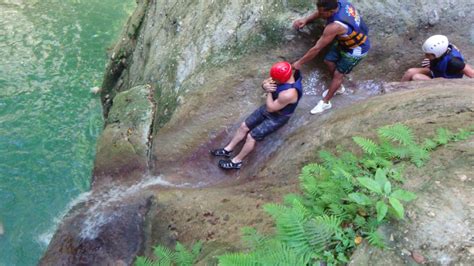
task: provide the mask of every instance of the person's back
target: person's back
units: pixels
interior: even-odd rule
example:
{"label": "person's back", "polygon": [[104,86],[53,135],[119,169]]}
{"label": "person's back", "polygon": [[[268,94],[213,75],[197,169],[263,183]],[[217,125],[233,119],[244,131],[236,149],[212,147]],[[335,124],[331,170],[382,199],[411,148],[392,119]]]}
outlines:
{"label": "person's back", "polygon": [[464,58],[460,51],[453,45],[449,43],[447,52],[441,57],[430,61],[430,69],[432,73],[433,78],[440,78],[438,77],[450,79],[457,78],[462,78],[464,74],[463,70],[465,66]]}

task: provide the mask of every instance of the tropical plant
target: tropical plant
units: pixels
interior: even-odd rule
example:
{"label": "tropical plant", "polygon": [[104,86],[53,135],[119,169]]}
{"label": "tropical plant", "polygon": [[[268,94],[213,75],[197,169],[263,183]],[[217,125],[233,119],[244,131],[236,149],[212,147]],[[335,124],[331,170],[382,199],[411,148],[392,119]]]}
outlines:
{"label": "tropical plant", "polygon": [[385,246],[384,236],[378,231],[379,226],[391,218],[404,219],[405,208],[404,204],[417,198],[414,193],[401,189],[400,185],[404,182],[402,161],[411,162],[420,168],[429,158],[429,152],[441,145],[445,145],[452,141],[464,140],[474,134],[474,126],[454,134],[445,129],[438,129],[434,139],[426,138],[421,146],[417,143],[411,129],[401,124],[394,124],[377,129],[378,141],[361,137],[352,138],[363,152],[361,156],[345,151],[338,147],[338,155],[325,151],[319,152],[321,163],[312,163],[303,167],[299,178],[302,191],[301,195],[291,194],[286,196],[283,204],[266,204],[263,209],[271,215],[275,222],[275,234],[268,236],[261,235],[254,228],[244,228],[242,233],[249,252],[232,253],[219,256],[219,265],[225,266],[230,265],[312,265],[323,261],[328,265],[344,264],[348,262],[353,249],[365,238],[369,244],[382,248]]}
{"label": "tropical plant", "polygon": [[187,248],[177,241],[174,251],[164,246],[159,245],[154,248],[154,253],[155,259],[152,259],[145,257],[138,256],[134,264],[137,266],[169,266],[173,265],[180,266],[193,266],[200,253],[203,244],[199,241],[193,245],[190,251],[186,249]]}

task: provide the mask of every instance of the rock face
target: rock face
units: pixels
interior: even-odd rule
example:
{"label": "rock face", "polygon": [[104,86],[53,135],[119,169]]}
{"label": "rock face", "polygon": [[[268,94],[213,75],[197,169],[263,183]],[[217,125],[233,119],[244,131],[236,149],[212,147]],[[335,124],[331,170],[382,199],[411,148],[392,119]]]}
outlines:
{"label": "rock face", "polygon": [[[383,83],[400,79],[406,69],[419,63],[423,56],[420,45],[431,34],[445,34],[460,47],[467,58],[474,58],[472,25],[474,21],[474,2],[457,0],[443,1],[353,1],[371,28],[372,49],[367,59],[344,81],[349,93],[334,98],[332,110],[319,116],[309,116],[309,111],[319,99],[329,80],[320,57],[303,68],[305,94],[294,116],[286,126],[264,140],[246,160],[242,171],[224,172],[216,168],[216,159],[209,156],[209,149],[225,145],[235,130],[248,114],[263,103],[260,85],[272,63],[283,59],[292,61],[302,56],[320,35],[323,23],[317,23],[298,33],[291,28],[292,21],[314,10],[313,0],[264,1],[248,0],[226,1],[191,1],[137,0],[137,6],[111,56],[104,79],[102,95],[106,125],[98,144],[91,196],[71,210],[61,224],[40,264],[131,264],[136,255],[150,252],[154,244],[172,244],[177,240],[187,243],[199,239],[206,240],[210,247],[219,247],[217,251],[205,251],[210,256],[239,248],[240,226],[251,225],[268,232],[271,222],[260,208],[264,203],[277,201],[285,193],[297,191],[296,177],[302,165],[315,159],[314,152],[320,149],[333,149],[338,145],[352,145],[351,136],[370,136],[377,127],[398,122],[411,126],[420,137],[432,134],[437,127],[453,129],[465,127],[474,120],[474,83],[465,80],[421,83]],[[472,156],[472,139],[467,143],[459,143],[452,151],[435,153],[430,169],[410,169],[411,181],[407,186],[421,194],[413,209],[416,217],[410,215],[406,223],[389,225],[384,230],[395,237],[391,262],[397,264],[406,262],[415,253],[436,264],[472,262],[472,255],[466,254],[470,244],[462,241],[473,237],[472,225],[464,222],[472,220]],[[375,256],[364,258],[356,256],[352,262],[359,266],[368,261],[376,265],[384,263]],[[440,196],[435,209],[430,205],[433,192]],[[95,234],[85,234],[89,221]],[[448,198],[451,193],[460,193],[456,200]],[[464,179],[457,184],[450,178]],[[158,199],[156,204],[151,204],[153,196]],[[440,227],[447,224],[445,233]],[[453,214],[457,220],[451,225]],[[204,259],[201,263],[207,263],[212,259]],[[409,254],[400,256],[407,249]],[[386,252],[381,257],[389,258]]]}
{"label": "rock face", "polygon": [[118,179],[123,184],[128,180],[134,181],[141,178],[148,170],[148,153],[151,142],[150,134],[151,134],[155,105],[153,99],[153,91],[150,86],[138,86],[124,92],[119,93],[114,99],[113,104],[106,121],[106,125],[102,134],[98,142],[95,167],[93,173],[93,186],[96,187],[105,183],[107,184]]}

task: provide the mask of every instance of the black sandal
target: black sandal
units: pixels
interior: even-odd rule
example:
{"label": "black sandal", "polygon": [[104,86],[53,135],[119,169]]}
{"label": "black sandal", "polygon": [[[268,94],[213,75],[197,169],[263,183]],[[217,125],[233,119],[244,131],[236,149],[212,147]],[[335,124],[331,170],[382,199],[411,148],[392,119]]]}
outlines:
{"label": "black sandal", "polygon": [[242,162],[236,163],[235,163],[230,160],[220,160],[219,163],[219,167],[226,170],[233,169],[240,169],[242,165]]}
{"label": "black sandal", "polygon": [[233,151],[228,151],[223,148],[221,148],[219,149],[211,150],[210,153],[215,156],[230,157],[230,153]]}

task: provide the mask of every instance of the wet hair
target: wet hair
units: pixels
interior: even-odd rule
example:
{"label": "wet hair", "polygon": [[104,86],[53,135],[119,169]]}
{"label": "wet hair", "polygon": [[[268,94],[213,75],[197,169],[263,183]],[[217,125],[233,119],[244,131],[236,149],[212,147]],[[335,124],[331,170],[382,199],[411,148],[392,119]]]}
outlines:
{"label": "wet hair", "polygon": [[325,10],[332,10],[337,8],[338,6],[338,0],[318,0],[317,3],[317,7],[319,8],[323,8]]}

